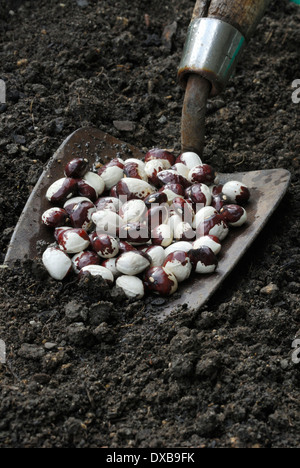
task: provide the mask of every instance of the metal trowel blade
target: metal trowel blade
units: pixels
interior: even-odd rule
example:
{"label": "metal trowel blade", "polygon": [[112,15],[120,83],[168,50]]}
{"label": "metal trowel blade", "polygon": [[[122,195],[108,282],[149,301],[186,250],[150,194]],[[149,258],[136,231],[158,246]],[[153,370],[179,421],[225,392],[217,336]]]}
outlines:
{"label": "metal trowel blade", "polygon": [[[258,171],[227,174],[219,174],[221,184],[231,180],[238,180],[248,186],[251,191],[251,200],[247,206],[248,222],[242,228],[231,229],[230,234],[223,242],[218,268],[214,274],[206,276],[195,275],[187,281],[180,284],[179,292],[168,300],[166,306],[158,312],[158,318],[163,321],[171,312],[184,305],[189,309],[198,310],[217,290],[237,264],[263,229],[278,206],[287,191],[291,176],[287,170],[280,169]],[[91,128],[83,128],[76,131],[65,140],[49,162],[29,198],[17,224],[9,246],[5,260],[5,264],[9,266],[16,262],[39,257],[37,242],[53,242],[53,234],[41,221],[41,215],[51,206],[45,196],[48,188],[55,181],[63,176],[65,165],[72,159],[76,157],[86,157],[92,165],[97,161],[105,163],[114,158],[118,157],[125,159],[133,157],[141,159],[145,156],[139,149],[97,129]]]}

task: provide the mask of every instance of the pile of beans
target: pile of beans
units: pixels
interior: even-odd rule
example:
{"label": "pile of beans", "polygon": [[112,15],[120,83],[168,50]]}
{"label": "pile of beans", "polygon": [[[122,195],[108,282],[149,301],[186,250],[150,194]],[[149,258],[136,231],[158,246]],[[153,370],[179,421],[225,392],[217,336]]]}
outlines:
{"label": "pile of beans", "polygon": [[46,196],[49,202],[49,208],[42,216],[42,222],[53,231],[54,243],[47,248],[43,255],[43,264],[53,279],[61,281],[73,272],[78,275],[99,275],[110,285],[115,285],[122,289],[128,298],[141,299],[148,291],[166,297],[177,291],[179,283],[186,281],[191,275],[205,275],[214,273],[218,266],[218,255],[222,247],[222,241],[228,236],[230,229],[242,226],[248,221],[245,207],[250,197],[250,190],[238,181],[229,181],[223,185],[219,184],[218,176],[213,167],[202,162],[197,153],[187,152],[177,157],[171,152],[160,149],[151,149],[142,160],[133,158],[125,160],[117,158],[98,168],[98,173],[91,171],[89,161],[83,158],[75,158],[66,165],[63,176],[49,187]]}

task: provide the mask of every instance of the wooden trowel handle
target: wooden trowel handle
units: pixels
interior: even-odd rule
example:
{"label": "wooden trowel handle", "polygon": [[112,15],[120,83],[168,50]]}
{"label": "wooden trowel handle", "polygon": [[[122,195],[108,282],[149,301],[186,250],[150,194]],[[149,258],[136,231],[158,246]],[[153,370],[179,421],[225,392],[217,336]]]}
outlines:
{"label": "wooden trowel handle", "polygon": [[253,34],[271,0],[197,0],[195,6],[191,23],[189,27],[183,54],[178,73],[179,80],[185,88],[187,80],[191,74],[198,74],[212,83],[211,96],[219,94],[226,86],[230,77],[244,50],[247,43]]}
{"label": "wooden trowel handle", "polygon": [[251,38],[266,9],[271,2],[271,0],[197,0],[194,10],[193,19],[204,17],[216,18],[224,21],[230,24],[240,31],[247,41]]}
{"label": "wooden trowel handle", "polygon": [[204,147],[204,128],[206,104],[208,97],[218,95],[226,86],[231,75],[243,52],[245,46],[253,34],[271,0],[197,0],[195,6],[192,20],[189,29],[183,54],[178,73],[179,81],[186,90],[183,106],[181,130],[182,151],[193,151],[201,155]]}

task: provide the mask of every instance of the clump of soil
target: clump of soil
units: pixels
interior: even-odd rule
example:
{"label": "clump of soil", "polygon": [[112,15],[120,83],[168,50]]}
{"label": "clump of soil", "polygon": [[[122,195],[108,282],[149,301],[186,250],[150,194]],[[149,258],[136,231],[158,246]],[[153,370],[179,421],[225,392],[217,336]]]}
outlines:
{"label": "clump of soil", "polygon": [[[162,322],[155,317],[164,305],[164,299],[151,297],[145,301],[129,302],[116,289],[108,290],[103,283],[89,280],[58,283],[49,278],[39,263],[29,261],[10,269],[0,267],[0,339],[6,343],[6,364],[0,364],[0,447],[299,447],[298,405],[300,382],[300,369],[292,343],[300,334],[299,282],[300,234],[299,207],[299,157],[300,139],[297,127],[299,106],[292,101],[292,82],[299,77],[299,7],[284,0],[271,6],[258,28],[226,90],[209,103],[204,160],[223,172],[235,172],[282,167],[291,170],[292,182],[287,195],[265,230],[214,298],[199,311],[179,310]],[[180,151],[180,122],[183,93],[175,78],[194,4],[190,0],[113,2],[65,0],[62,4],[53,0],[14,1],[1,4],[0,78],[7,84],[7,103],[0,106],[0,183],[1,261],[5,256],[10,238],[23,207],[45,164],[64,139],[78,127],[92,125],[145,150],[157,146]],[[171,41],[164,33],[166,26],[171,30]]]}

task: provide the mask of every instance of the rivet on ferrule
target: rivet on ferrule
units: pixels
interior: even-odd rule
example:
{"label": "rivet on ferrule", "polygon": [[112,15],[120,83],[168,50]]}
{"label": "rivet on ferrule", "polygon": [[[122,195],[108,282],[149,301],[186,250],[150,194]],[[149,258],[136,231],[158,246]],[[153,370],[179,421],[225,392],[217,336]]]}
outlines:
{"label": "rivet on ferrule", "polygon": [[225,88],[241,55],[245,45],[245,38],[238,30],[229,24],[221,20],[213,18],[199,18],[192,21],[189,27],[182,58],[179,68],[178,75],[180,84],[185,88],[189,74],[194,73],[199,74],[211,82],[212,86],[210,97],[216,96]]}

